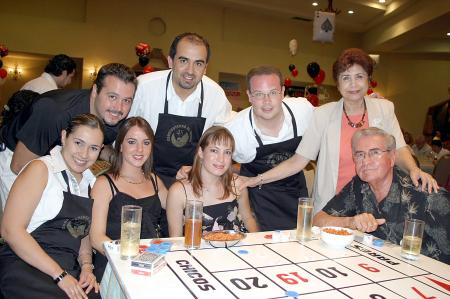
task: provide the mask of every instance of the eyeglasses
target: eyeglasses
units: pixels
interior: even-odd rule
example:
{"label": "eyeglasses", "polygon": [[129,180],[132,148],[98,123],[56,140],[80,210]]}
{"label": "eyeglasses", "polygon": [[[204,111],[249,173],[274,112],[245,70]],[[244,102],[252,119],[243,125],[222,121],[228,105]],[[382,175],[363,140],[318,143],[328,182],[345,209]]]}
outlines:
{"label": "eyeglasses", "polygon": [[373,148],[375,149],[370,149],[367,153],[363,151],[358,151],[353,154],[355,161],[359,162],[363,161],[366,157],[366,154],[369,158],[374,159],[379,159],[385,152],[389,152],[392,150],[382,150],[378,148]]}
{"label": "eyeglasses", "polygon": [[259,91],[251,93],[252,97],[258,99],[258,100],[262,100],[265,99],[266,96],[271,99],[276,99],[280,96],[281,92],[278,90],[274,90],[276,89],[272,90],[267,93],[261,92]]}

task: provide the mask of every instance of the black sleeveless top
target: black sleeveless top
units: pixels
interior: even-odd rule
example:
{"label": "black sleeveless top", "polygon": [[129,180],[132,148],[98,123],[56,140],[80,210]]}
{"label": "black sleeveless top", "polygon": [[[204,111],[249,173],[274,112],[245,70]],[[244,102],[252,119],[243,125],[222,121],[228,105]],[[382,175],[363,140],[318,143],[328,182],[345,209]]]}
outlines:
{"label": "black sleeveless top", "polygon": [[127,205],[136,205],[142,207],[141,239],[143,239],[159,237],[158,232],[162,209],[159,197],[157,184],[151,176],[151,181],[155,191],[154,195],[143,198],[137,199],[119,190],[109,175],[105,174],[104,176],[108,179],[113,196],[110,202],[109,207],[107,220],[106,235],[113,240],[120,239],[121,229],[121,214],[122,206]]}
{"label": "black sleeveless top", "polygon": [[[115,240],[120,239],[121,229],[121,214],[122,206],[127,205],[136,205],[142,207],[141,239],[155,238],[159,237],[159,225],[162,213],[162,209],[158,193],[158,185],[152,175],[151,180],[156,194],[143,198],[137,199],[125,193],[120,191],[114,183],[112,179],[108,174],[104,174],[109,183],[113,196],[109,204],[109,207],[107,219],[106,234],[110,239]],[[97,253],[94,259],[94,273],[100,282],[108,260],[101,254]]]}
{"label": "black sleeveless top", "polygon": [[[238,199],[236,196],[232,201],[228,201],[212,205],[204,206],[203,205],[202,228],[203,231],[230,230],[240,231],[243,232],[247,232],[241,217],[238,210]],[[187,199],[187,195],[186,190],[184,184],[180,182],[184,190],[186,201]],[[237,187],[233,186],[234,190]],[[235,182],[233,179],[233,185]]]}

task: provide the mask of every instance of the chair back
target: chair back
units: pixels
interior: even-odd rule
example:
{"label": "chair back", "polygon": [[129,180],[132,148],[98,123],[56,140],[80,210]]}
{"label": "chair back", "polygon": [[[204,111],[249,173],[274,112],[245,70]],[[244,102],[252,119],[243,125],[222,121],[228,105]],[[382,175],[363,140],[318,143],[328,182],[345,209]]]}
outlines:
{"label": "chair back", "polygon": [[433,175],[435,178],[439,186],[443,187],[447,187],[446,186],[450,179],[450,154],[447,154],[439,159],[434,169]]}

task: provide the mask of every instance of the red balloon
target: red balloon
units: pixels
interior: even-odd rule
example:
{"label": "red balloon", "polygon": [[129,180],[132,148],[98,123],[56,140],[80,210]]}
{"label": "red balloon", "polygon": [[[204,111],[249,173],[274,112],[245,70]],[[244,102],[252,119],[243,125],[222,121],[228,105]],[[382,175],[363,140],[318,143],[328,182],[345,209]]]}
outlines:
{"label": "red balloon", "polygon": [[370,86],[373,88],[377,87],[378,84],[376,80],[371,80],[370,82]]}
{"label": "red balloon", "polygon": [[284,86],[286,87],[290,87],[292,84],[292,80],[288,77],[286,77],[284,81]]}
{"label": "red balloon", "polygon": [[145,66],[143,69],[143,72],[144,74],[149,73],[154,71],[154,69],[151,65],[147,65],[149,66]]}
{"label": "red balloon", "polygon": [[367,91],[368,96],[369,95],[373,93],[374,92],[370,87]]}
{"label": "red balloon", "polygon": [[3,79],[7,77],[7,71],[4,69],[0,69],[0,78]]}
{"label": "red balloon", "polygon": [[322,84],[323,80],[324,82],[325,77],[325,73],[321,68],[319,72],[319,73],[314,79],[315,83],[318,85]]}
{"label": "red balloon", "polygon": [[307,97],[308,101],[315,107],[317,107],[319,104],[319,99],[317,95],[313,94],[309,94]]}
{"label": "red balloon", "polygon": [[291,71],[291,74],[295,77],[299,76],[298,75],[298,70],[299,69],[295,68]]}

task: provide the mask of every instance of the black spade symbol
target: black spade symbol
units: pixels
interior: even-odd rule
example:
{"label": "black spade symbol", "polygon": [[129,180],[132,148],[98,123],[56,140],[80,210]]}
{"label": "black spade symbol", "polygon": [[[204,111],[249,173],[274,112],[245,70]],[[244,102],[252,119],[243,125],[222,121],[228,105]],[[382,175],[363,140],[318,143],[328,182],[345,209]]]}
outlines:
{"label": "black spade symbol", "polygon": [[326,21],[323,22],[321,26],[321,29],[326,32],[331,31],[333,28],[333,26],[327,17]]}

